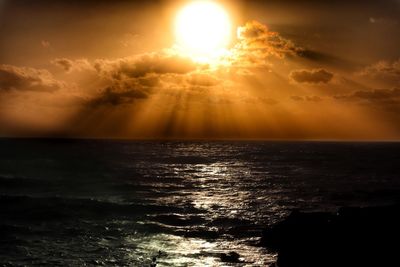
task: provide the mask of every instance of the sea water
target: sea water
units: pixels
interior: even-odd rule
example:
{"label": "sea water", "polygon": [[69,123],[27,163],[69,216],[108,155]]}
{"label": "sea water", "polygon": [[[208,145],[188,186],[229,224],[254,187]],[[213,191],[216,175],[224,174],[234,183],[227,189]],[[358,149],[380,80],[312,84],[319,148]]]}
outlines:
{"label": "sea water", "polygon": [[[391,204],[400,200],[400,143],[305,142],[205,141],[193,142],[90,140],[29,139],[0,139],[0,265],[8,266],[150,266],[153,262],[160,266],[267,266],[275,260],[276,254],[257,245],[263,229],[287,216],[293,209],[333,211],[342,206],[365,206]],[[222,261],[221,255],[232,251],[240,254],[240,262],[231,263]]]}

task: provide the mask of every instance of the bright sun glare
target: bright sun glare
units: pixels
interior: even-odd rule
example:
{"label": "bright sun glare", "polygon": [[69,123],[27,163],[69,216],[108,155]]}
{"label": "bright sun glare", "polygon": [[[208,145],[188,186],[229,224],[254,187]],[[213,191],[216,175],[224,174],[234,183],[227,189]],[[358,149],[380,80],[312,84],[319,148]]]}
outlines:
{"label": "bright sun glare", "polygon": [[209,62],[219,57],[225,53],[231,37],[231,24],[229,16],[223,7],[212,1],[202,0],[204,1],[196,0],[184,7],[178,14],[176,21],[175,29],[177,41],[181,52],[197,61],[204,62]]}

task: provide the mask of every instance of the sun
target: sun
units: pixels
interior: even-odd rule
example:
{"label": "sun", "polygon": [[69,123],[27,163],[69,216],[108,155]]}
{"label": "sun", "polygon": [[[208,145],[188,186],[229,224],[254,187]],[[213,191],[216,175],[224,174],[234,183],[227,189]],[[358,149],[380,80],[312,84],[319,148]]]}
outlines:
{"label": "sun", "polygon": [[225,53],[226,49],[230,42],[231,36],[231,22],[228,14],[222,6],[212,1],[202,0],[204,1],[196,0],[181,9],[177,16],[175,24],[175,32],[178,46],[181,52],[190,57],[196,61],[205,62],[209,62],[216,59]]}

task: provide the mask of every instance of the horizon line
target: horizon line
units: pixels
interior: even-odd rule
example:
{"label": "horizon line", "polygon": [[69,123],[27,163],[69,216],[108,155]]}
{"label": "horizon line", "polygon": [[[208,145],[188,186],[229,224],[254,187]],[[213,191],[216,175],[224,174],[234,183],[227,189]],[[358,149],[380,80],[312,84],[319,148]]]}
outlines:
{"label": "horizon line", "polygon": [[294,139],[284,138],[141,138],[119,137],[68,137],[42,136],[0,136],[0,140],[8,139],[19,140],[68,140],[75,141],[73,140],[102,141],[121,141],[144,142],[289,142],[299,143],[302,142],[312,142],[319,143],[317,142],[334,143],[400,143],[400,139],[336,139],[312,138],[308,139],[292,138]]}

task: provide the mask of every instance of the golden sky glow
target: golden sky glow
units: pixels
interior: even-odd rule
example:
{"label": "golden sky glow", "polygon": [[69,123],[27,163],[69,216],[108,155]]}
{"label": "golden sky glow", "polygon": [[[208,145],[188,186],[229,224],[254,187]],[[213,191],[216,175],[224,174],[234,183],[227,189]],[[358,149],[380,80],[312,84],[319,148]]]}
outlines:
{"label": "golden sky glow", "polygon": [[243,0],[222,1],[198,0],[112,1],[38,0],[33,3],[22,0],[5,0],[0,3],[0,136],[37,136],[159,138],[297,139],[385,140],[400,139],[400,26],[400,4],[398,0],[360,1],[274,0],[269,1]]}

